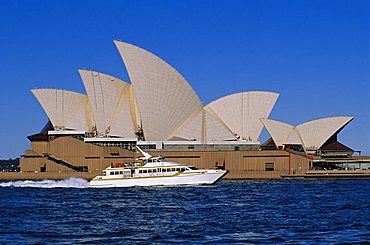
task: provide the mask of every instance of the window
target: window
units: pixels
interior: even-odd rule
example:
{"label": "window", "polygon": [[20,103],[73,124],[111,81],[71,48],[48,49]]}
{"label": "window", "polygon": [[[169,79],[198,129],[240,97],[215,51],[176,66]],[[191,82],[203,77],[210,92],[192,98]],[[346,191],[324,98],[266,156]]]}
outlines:
{"label": "window", "polygon": [[123,175],[123,171],[120,171],[119,174],[122,175]]}
{"label": "window", "polygon": [[274,163],[265,163],[265,171],[274,171]]}

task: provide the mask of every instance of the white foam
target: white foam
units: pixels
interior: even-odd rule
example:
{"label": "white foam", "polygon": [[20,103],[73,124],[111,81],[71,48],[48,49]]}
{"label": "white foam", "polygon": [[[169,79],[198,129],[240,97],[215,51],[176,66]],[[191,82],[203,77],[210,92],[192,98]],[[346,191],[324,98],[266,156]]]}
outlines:
{"label": "white foam", "polygon": [[89,184],[85,179],[77,178],[68,178],[70,179],[60,180],[51,180],[31,181],[32,180],[20,181],[0,182],[0,187],[24,187],[45,188],[86,188],[90,185]]}

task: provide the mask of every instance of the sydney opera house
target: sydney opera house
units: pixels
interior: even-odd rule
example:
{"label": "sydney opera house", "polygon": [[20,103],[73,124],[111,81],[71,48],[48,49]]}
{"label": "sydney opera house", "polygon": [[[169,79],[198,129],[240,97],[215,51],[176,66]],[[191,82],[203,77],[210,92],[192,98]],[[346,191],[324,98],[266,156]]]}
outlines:
{"label": "sydney opera house", "polygon": [[[32,92],[44,110],[49,121],[41,132],[27,137],[31,142],[31,149],[27,149],[22,156],[20,166],[23,173],[37,173],[53,178],[61,178],[72,176],[91,178],[113,163],[129,163],[140,155],[135,150],[136,144],[156,155],[163,155],[171,160],[185,163],[200,167],[223,167],[229,170],[228,178],[280,178],[284,175],[303,174],[333,159],[352,159],[354,151],[336,140],[338,133],[354,119],[346,116],[323,118],[294,126],[268,118],[280,95],[274,92],[256,91],[235,93],[215,100],[207,105],[203,104],[194,90],[179,72],[159,57],[139,47],[120,41],[114,41],[126,67],[130,82],[100,72],[89,70],[78,70],[87,94],[59,89],[33,89]],[[265,126],[271,138],[265,142],[260,142],[260,134]]]}

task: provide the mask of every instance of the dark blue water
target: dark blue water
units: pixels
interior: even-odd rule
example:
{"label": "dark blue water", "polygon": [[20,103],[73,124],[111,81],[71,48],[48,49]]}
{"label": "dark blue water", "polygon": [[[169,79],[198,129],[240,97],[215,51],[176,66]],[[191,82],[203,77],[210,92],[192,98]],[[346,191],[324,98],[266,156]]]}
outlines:
{"label": "dark blue water", "polygon": [[79,188],[55,188],[55,186],[68,186],[83,187],[86,183],[76,180],[67,182],[51,182],[36,183],[16,182],[9,185],[40,187],[3,187],[10,184],[0,184],[0,220],[0,244],[44,244],[69,244],[148,243],[259,243],[263,244],[270,243],[312,244],[321,243],[365,243],[370,241],[370,181],[364,180],[287,181],[222,181],[214,186],[99,189]]}

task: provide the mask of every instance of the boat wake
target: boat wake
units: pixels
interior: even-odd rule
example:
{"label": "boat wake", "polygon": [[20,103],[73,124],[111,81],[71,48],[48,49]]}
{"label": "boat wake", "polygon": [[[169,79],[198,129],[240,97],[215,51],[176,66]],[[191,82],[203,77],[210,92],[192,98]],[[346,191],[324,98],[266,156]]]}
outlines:
{"label": "boat wake", "polygon": [[88,181],[84,179],[76,178],[68,178],[70,179],[60,180],[48,180],[34,181],[28,180],[22,181],[18,181],[0,182],[0,187],[23,187],[44,188],[87,188],[89,185]]}

